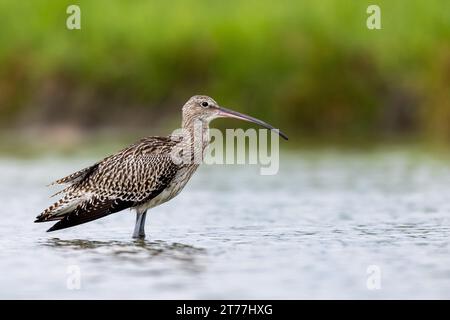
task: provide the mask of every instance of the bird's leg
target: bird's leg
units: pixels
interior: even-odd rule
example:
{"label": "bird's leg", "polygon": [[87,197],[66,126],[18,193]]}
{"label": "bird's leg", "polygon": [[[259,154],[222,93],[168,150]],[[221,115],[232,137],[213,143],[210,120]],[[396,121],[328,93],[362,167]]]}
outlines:
{"label": "bird's leg", "polygon": [[143,212],[137,212],[136,215],[136,222],[135,227],[132,238],[145,238],[145,222],[147,210]]}

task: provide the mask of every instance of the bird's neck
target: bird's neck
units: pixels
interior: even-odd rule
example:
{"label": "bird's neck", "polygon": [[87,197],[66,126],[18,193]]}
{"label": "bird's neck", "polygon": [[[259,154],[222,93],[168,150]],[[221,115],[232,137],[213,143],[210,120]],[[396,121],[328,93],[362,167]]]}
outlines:
{"label": "bird's neck", "polygon": [[199,159],[203,160],[204,152],[206,148],[210,142],[209,125],[209,121],[201,120],[188,117],[183,117],[182,128],[185,136],[187,134],[187,139],[185,140],[189,147],[192,151],[192,156],[198,160]]}

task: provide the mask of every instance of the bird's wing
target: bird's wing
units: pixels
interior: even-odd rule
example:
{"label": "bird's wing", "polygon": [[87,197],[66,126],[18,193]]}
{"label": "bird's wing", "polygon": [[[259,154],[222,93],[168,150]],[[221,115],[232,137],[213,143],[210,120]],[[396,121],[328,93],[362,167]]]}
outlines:
{"label": "bird's wing", "polygon": [[[61,229],[88,222],[139,204],[155,197],[165,189],[177,172],[179,167],[172,160],[170,156],[171,146],[169,142],[158,137],[145,139],[98,163],[90,173],[67,188],[65,197],[38,216],[36,222],[59,220],[49,231]],[[67,197],[71,199],[71,205],[63,206],[59,203]]]}
{"label": "bird's wing", "polygon": [[[142,139],[136,143],[120,151],[116,154],[108,157],[88,167],[84,168],[69,175],[59,179],[53,182],[48,185],[49,186],[60,184],[66,184],[73,185],[79,182],[84,180],[97,170],[100,164],[104,164],[111,160],[110,158],[116,157],[135,151],[140,151],[144,152],[148,154],[165,154],[169,153],[174,145],[180,141],[177,137],[161,137],[155,136],[153,137],[147,137]],[[70,188],[70,186],[65,189],[57,193],[57,194],[61,193],[65,190]]]}

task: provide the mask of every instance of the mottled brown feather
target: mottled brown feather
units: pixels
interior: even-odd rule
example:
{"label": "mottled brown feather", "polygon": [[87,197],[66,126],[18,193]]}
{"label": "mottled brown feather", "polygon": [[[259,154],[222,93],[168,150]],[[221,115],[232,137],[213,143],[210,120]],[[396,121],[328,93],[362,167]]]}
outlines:
{"label": "mottled brown feather", "polygon": [[[169,137],[148,137],[89,167],[81,170],[62,179],[57,180],[56,183],[71,183],[62,192],[66,195],[47,209],[37,217],[36,222],[60,220],[50,231],[68,227],[97,219],[106,215],[131,207],[137,206],[155,197],[164,190],[173,178],[180,167],[173,163],[170,153],[178,141]],[[65,212],[60,208],[70,201],[79,201],[78,205],[72,210]]]}

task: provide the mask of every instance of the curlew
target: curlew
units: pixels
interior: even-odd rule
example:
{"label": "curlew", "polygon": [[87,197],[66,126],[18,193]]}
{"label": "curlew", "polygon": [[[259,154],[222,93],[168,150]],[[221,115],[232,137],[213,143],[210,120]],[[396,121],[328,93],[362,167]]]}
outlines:
{"label": "curlew", "polygon": [[[202,160],[204,151],[209,143],[209,122],[216,118],[227,117],[253,122],[274,131],[287,140],[287,136],[267,123],[252,117],[221,107],[211,97],[198,95],[190,98],[182,108],[182,134],[174,134],[167,137],[161,137],[157,136],[144,138],[132,145],[88,167],[56,181],[51,184],[66,184],[67,186],[56,194],[62,194],[61,199],[46,209],[36,218],[35,222],[58,221],[46,231],[50,232],[71,227],[101,218],[128,208],[134,209],[136,213],[136,222],[132,238],[145,238],[145,233],[144,229],[147,210],[168,201],[177,195],[184,187],[198,167],[200,163],[194,159],[199,156]],[[195,139],[196,131],[201,135],[201,139]]]}

